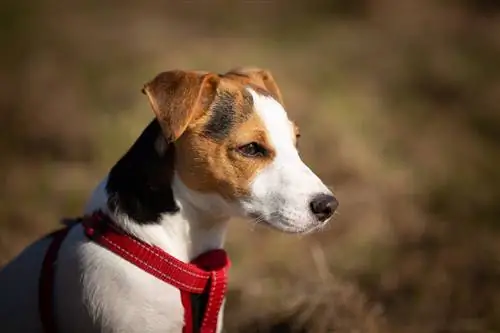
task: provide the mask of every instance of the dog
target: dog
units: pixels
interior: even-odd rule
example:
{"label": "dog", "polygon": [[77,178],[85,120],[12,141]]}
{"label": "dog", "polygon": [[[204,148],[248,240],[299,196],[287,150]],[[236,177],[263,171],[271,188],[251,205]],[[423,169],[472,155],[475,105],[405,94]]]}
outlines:
{"label": "dog", "polygon": [[[337,208],[338,202],[332,193],[301,159],[297,150],[298,128],[287,116],[280,91],[271,73],[265,69],[242,67],[220,74],[209,72],[173,70],[160,73],[145,85],[142,89],[155,116],[132,146],[112,168],[93,192],[84,210],[85,217],[100,212],[121,231],[111,231],[111,236],[124,237],[142,247],[155,248],[154,256],[164,255],[184,266],[203,253],[223,248],[229,218],[238,217],[256,221],[286,233],[307,233],[326,225]],[[54,327],[59,332],[186,332],[186,310],[178,288],[145,271],[151,265],[145,260],[143,269],[92,238],[93,229],[77,221],[66,228],[57,251],[57,260],[46,266],[53,274],[53,285],[50,293]],[[29,246],[0,271],[0,309],[1,331],[5,333],[47,332],[40,319],[40,275],[54,237],[49,235]],[[222,332],[223,303],[216,312],[216,322],[212,328],[190,328],[194,332]]]}

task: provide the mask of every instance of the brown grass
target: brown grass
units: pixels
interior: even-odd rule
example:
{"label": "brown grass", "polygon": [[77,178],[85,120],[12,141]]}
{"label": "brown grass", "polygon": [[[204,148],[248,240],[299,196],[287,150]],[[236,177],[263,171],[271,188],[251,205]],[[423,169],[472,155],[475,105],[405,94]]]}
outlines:
{"label": "brown grass", "polygon": [[92,188],[138,135],[152,115],[140,90],[142,84],[164,69],[185,68],[223,71],[240,64],[270,68],[281,87],[289,112],[301,127],[303,158],[333,187],[341,203],[339,214],[325,231],[308,237],[289,236],[234,221],[227,245],[234,262],[225,322],[227,332],[500,332],[500,154],[500,15],[498,2],[485,0],[438,1],[425,0],[277,1],[116,1],[100,2],[76,0],[69,2],[42,0],[29,5],[5,0],[0,11],[0,36],[5,46],[0,56],[1,89],[0,94],[0,171],[3,176],[0,194],[0,264],[12,257],[30,242],[55,226],[62,216],[77,215]]}

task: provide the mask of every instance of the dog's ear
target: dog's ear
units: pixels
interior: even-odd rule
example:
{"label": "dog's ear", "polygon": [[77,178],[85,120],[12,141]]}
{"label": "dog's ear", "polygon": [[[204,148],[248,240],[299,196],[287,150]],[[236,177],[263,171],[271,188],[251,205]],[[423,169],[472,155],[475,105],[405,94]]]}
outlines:
{"label": "dog's ear", "polygon": [[215,97],[218,85],[220,80],[218,75],[212,73],[174,70],[160,73],[152,80],[144,85],[142,91],[148,98],[151,106],[162,128],[162,130],[168,142],[172,142],[178,139],[186,129],[190,123],[206,111]]}
{"label": "dog's ear", "polygon": [[283,101],[282,96],[277,84],[269,70],[259,68],[251,67],[239,67],[229,70],[225,75],[236,77],[244,77],[243,81],[249,82],[256,85],[266,89],[275,99],[283,105]]}

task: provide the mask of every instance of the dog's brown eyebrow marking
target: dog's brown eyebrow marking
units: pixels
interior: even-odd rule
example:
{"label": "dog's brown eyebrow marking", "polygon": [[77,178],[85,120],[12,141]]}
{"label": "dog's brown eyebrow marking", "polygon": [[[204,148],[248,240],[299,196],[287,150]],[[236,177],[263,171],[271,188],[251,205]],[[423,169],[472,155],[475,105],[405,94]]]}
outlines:
{"label": "dog's brown eyebrow marking", "polygon": [[221,140],[228,137],[235,125],[247,119],[252,112],[253,108],[253,98],[248,92],[244,91],[240,94],[232,93],[233,92],[224,91],[219,93],[214,104],[212,106],[210,111],[211,115],[209,120],[204,129],[203,134],[208,137],[217,140]]}

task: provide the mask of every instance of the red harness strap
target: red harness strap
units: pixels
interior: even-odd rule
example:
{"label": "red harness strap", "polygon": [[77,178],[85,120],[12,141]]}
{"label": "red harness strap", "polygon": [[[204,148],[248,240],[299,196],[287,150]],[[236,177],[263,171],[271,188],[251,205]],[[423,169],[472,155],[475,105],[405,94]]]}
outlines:
{"label": "red harness strap", "polygon": [[54,291],[54,282],[55,265],[57,260],[59,249],[68,232],[71,227],[67,227],[56,231],[47,236],[54,239],[51,242],[43,260],[41,273],[39,279],[39,297],[38,301],[39,305],[39,313],[43,328],[46,333],[53,333],[57,332],[53,311],[54,309],[53,295]]}
{"label": "red harness strap", "polygon": [[[216,331],[218,315],[227,289],[227,274],[230,266],[230,262],[225,251],[221,249],[211,250],[201,255],[190,263],[185,263],[168,254],[159,248],[148,244],[125,233],[120,229],[103,213],[96,213],[91,216],[84,218],[82,223],[86,234],[90,239],[157,278],[179,289],[185,314],[185,324],[182,333],[212,333]],[[52,302],[54,265],[59,247],[68,230],[64,229],[55,233],[55,237],[45,257],[40,280],[40,313],[43,325],[46,333],[55,333],[53,306]],[[203,314],[199,323],[194,316],[192,299],[201,297],[206,298],[206,307],[200,310]]]}

